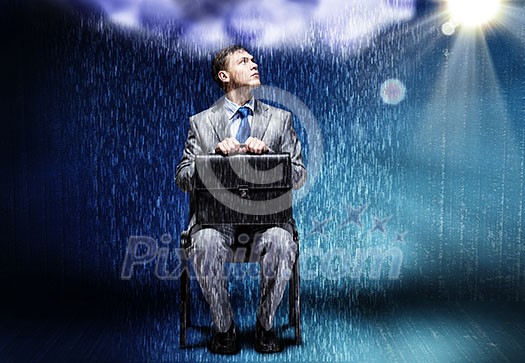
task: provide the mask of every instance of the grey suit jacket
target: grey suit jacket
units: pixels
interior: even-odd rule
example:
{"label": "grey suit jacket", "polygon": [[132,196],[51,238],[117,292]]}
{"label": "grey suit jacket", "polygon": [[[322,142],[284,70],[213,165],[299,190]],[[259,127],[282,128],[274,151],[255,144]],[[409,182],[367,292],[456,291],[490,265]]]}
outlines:
{"label": "grey suit jacket", "polygon": [[[184,191],[192,191],[192,180],[194,173],[194,163],[195,155],[214,153],[216,145],[229,136],[229,121],[224,106],[224,96],[210,108],[190,117],[190,126],[187,139],[181,160],[176,168],[176,184]],[[254,114],[252,120],[252,131],[251,136],[263,140],[271,150],[277,153],[290,153],[292,165],[292,183],[294,189],[299,189],[306,180],[306,170],[302,160],[301,146],[293,127],[291,113],[281,109],[267,105],[255,99]]]}

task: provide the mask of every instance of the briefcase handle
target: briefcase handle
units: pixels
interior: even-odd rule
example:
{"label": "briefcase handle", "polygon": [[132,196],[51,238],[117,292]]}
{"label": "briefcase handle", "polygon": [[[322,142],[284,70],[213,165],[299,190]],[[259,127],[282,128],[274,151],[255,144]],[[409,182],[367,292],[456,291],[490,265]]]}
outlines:
{"label": "briefcase handle", "polygon": [[[272,150],[268,149],[270,150],[264,152],[260,154],[258,154],[250,152],[243,153],[243,154],[252,155],[259,155],[272,154],[276,154],[276,152]],[[217,155],[217,154],[225,156],[236,155],[242,154],[239,152],[234,153],[227,155],[225,155],[220,152],[214,151],[215,152],[210,152],[209,155]],[[240,144],[240,146],[241,148],[247,146],[244,144]]]}

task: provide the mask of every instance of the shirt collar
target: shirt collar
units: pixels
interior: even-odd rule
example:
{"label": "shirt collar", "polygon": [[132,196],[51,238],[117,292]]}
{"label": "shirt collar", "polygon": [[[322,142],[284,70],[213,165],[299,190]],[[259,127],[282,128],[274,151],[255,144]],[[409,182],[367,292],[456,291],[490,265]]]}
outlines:
{"label": "shirt collar", "polygon": [[[230,100],[226,97],[224,97],[225,99],[224,106],[227,113],[228,117],[230,120],[234,117],[237,112],[237,111],[241,106]],[[244,106],[249,108],[251,111],[253,115],[254,112],[254,107],[255,103],[254,101],[254,97],[252,97]]]}

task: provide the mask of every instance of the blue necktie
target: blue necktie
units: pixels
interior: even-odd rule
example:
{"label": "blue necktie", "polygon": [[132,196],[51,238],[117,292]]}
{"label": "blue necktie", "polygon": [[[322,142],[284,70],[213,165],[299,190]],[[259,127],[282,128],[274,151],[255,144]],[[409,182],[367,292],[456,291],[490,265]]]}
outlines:
{"label": "blue necktie", "polygon": [[251,133],[251,129],[250,125],[248,121],[248,116],[250,112],[250,108],[244,106],[239,108],[237,112],[242,116],[242,117],[239,128],[237,133],[236,138],[241,144],[245,142],[250,135]]}

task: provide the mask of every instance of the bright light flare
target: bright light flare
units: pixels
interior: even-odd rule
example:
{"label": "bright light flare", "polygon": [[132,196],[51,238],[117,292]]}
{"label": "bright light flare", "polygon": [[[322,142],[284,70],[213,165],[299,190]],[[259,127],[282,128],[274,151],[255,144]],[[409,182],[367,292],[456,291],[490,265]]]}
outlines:
{"label": "bright light flare", "polygon": [[459,24],[469,27],[475,27],[483,25],[493,19],[498,13],[500,9],[501,1],[499,0],[448,0],[448,9],[454,21]]}

